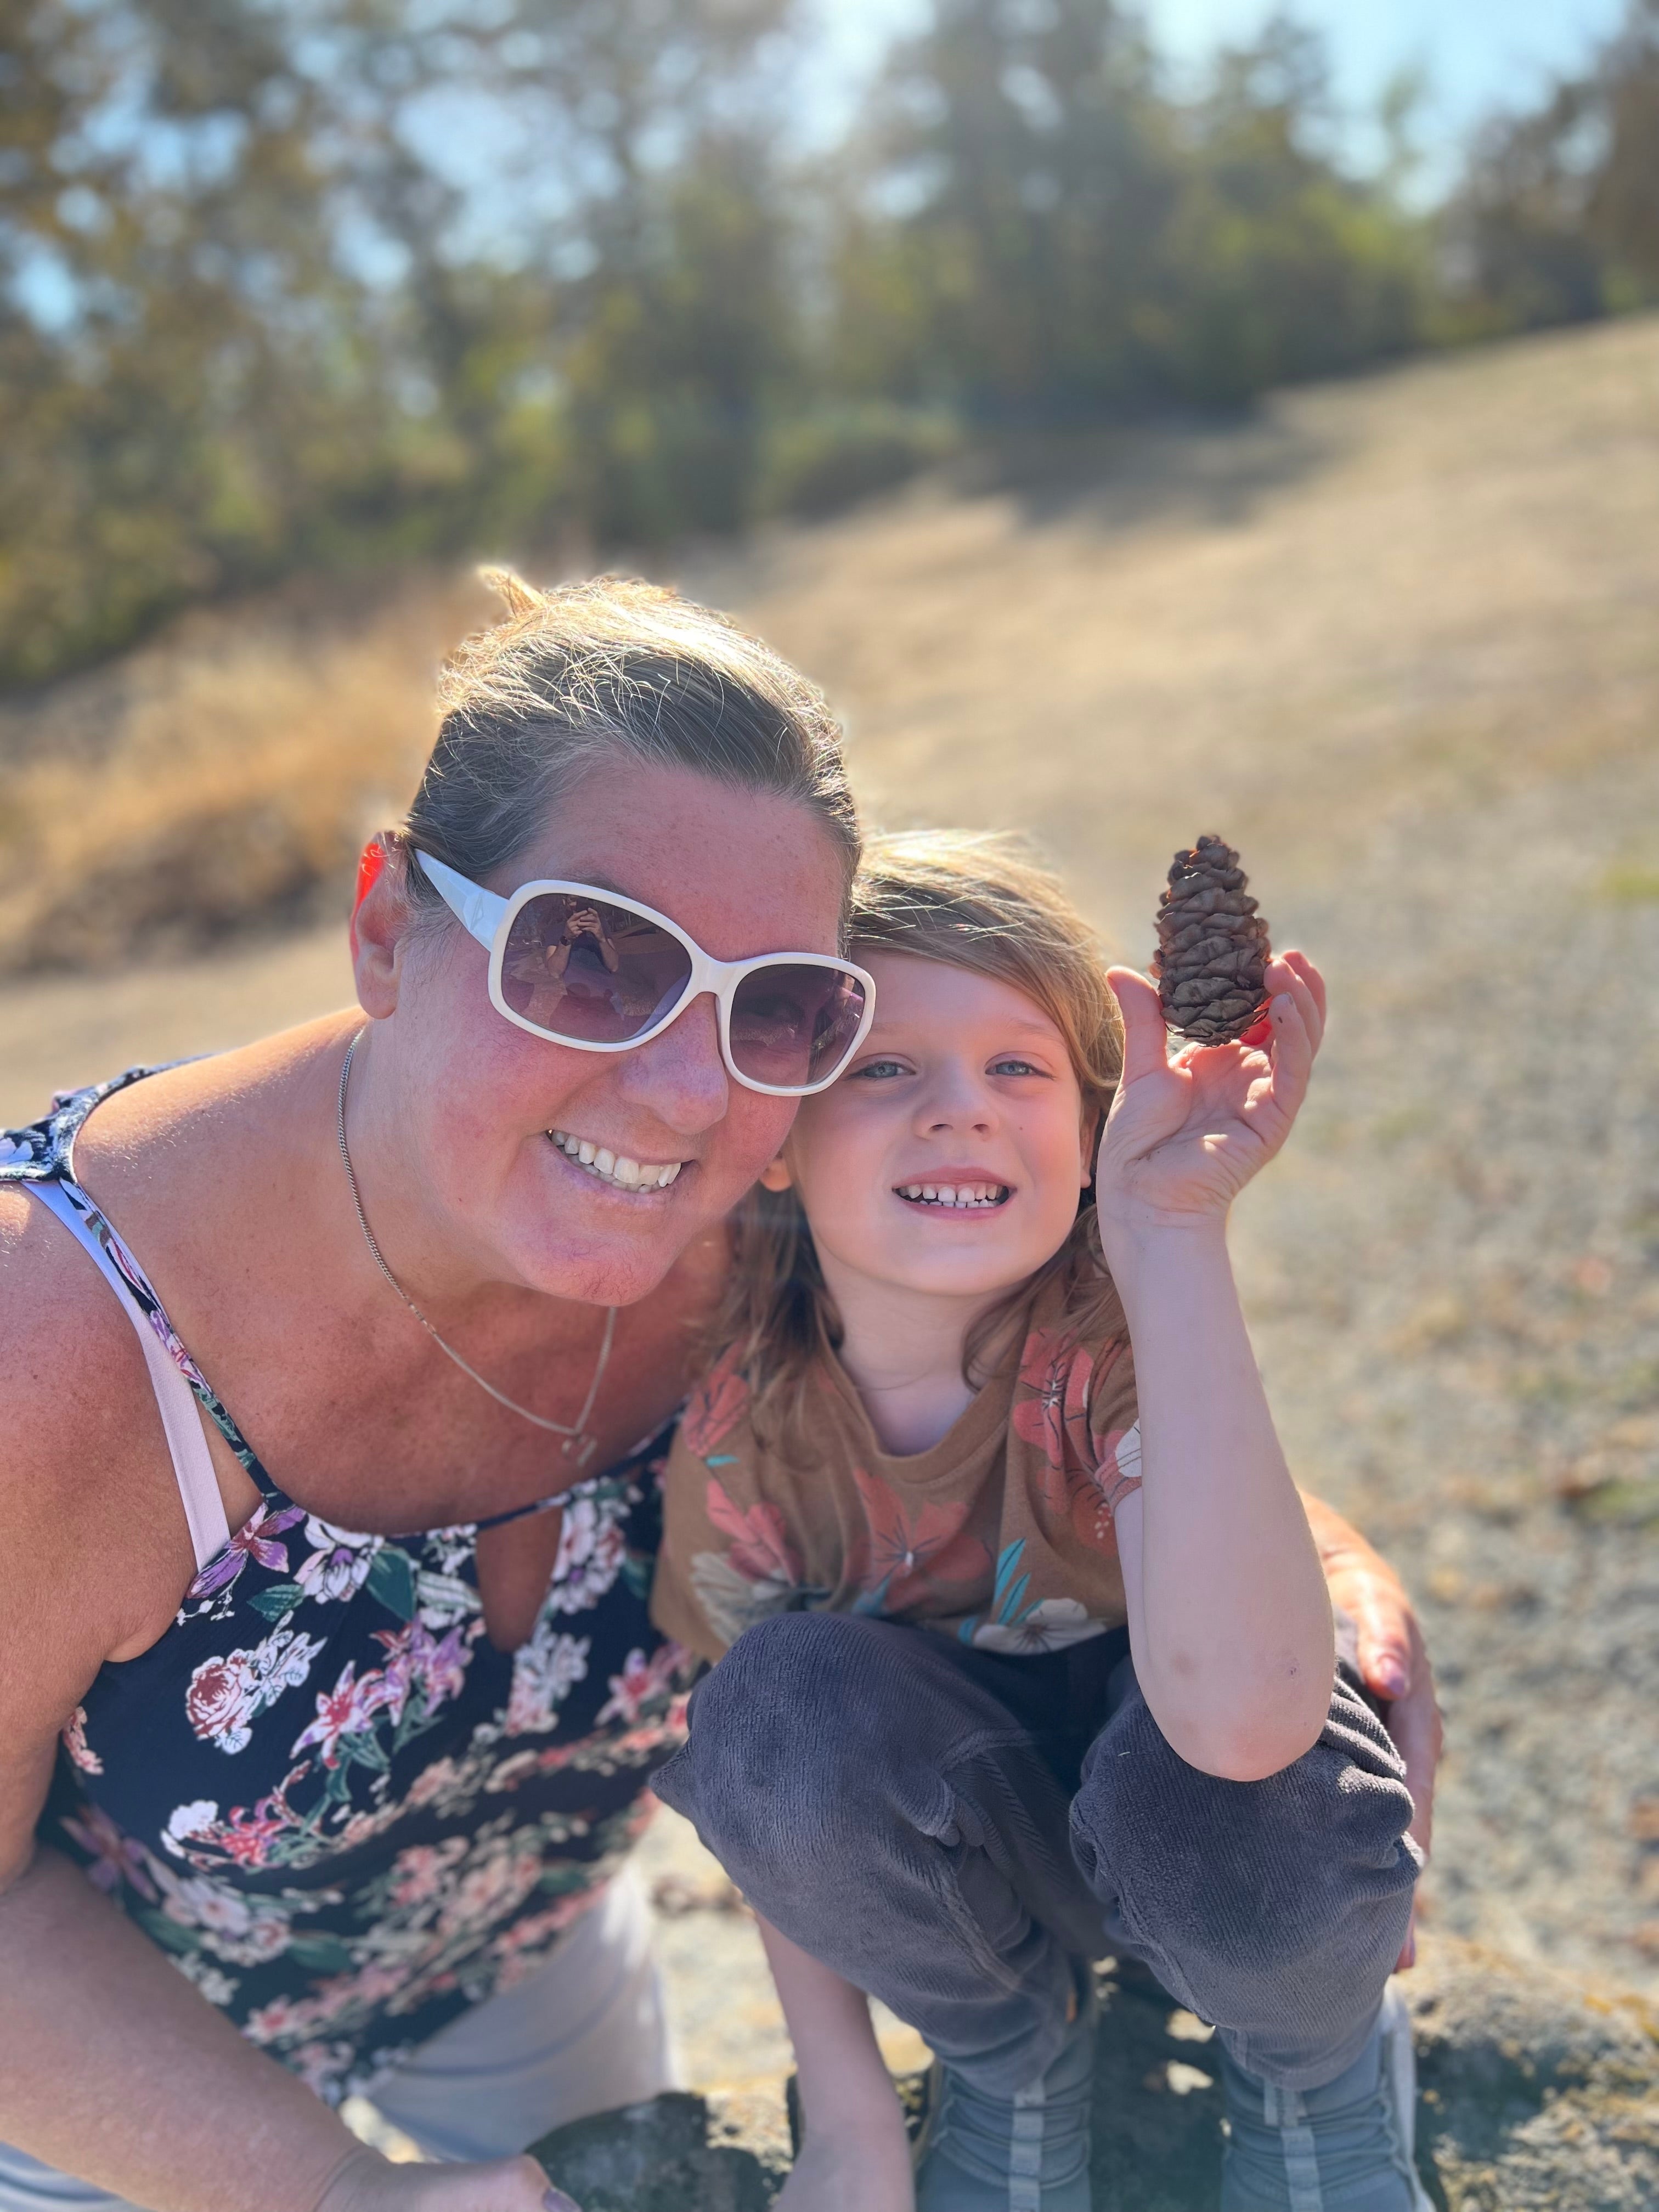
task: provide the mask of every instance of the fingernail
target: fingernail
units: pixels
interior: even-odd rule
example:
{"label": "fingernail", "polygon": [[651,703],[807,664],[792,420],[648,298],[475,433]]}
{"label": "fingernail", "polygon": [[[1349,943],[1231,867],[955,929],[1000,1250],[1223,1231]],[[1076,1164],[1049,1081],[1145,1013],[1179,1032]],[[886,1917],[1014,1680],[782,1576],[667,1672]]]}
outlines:
{"label": "fingernail", "polygon": [[1407,1678],[1402,1666],[1395,1660],[1385,1659],[1377,1662],[1373,1668],[1374,1685],[1390,1698],[1397,1698],[1404,1694],[1407,1687]]}

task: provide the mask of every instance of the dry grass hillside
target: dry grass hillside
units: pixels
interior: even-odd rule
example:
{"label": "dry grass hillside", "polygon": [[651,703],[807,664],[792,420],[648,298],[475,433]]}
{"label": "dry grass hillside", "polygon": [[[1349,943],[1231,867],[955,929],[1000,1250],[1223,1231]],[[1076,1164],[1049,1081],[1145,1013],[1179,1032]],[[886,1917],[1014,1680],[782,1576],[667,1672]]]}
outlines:
{"label": "dry grass hillside", "polygon": [[[1316,1095],[1293,1151],[1241,1208],[1238,1245],[1256,1339],[1298,1474],[1356,1513],[1398,1556],[1420,1595],[1445,1685],[1450,1746],[1430,1908],[1443,1928],[1659,1992],[1659,321],[1638,320],[1283,397],[1245,428],[1138,434],[924,486],[837,523],[681,565],[682,581],[739,614],[823,680],[847,715],[859,786],[876,817],[1027,825],[1048,842],[1121,948],[1144,957],[1160,874],[1174,845],[1214,826],[1242,844],[1279,942],[1310,945],[1329,969],[1336,1017]],[[246,912],[298,912],[337,877],[361,823],[398,793],[423,734],[426,666],[477,602],[441,578],[344,611],[297,601],[239,619],[219,617],[4,718],[0,942],[14,970],[171,941],[173,964],[15,981],[0,992],[0,1115],[34,1111],[49,1084],[244,1036],[344,995],[344,966],[333,927],[185,960],[179,948]]]}

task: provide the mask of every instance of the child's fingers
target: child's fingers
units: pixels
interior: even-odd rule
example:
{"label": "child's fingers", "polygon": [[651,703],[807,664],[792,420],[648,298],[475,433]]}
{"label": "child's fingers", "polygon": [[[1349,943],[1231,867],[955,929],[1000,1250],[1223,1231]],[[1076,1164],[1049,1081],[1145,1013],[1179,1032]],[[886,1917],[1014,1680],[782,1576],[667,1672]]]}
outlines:
{"label": "child's fingers", "polygon": [[1304,955],[1293,951],[1273,958],[1268,964],[1265,979],[1271,994],[1287,993],[1294,999],[1306,1028],[1312,1052],[1316,1054],[1322,1039],[1325,1021],[1323,980]]}
{"label": "child's fingers", "polygon": [[1293,992],[1282,991],[1272,1000],[1267,1015],[1272,1029],[1271,1070],[1266,1096],[1287,1121],[1293,1119],[1306,1095],[1312,1068],[1314,1045],[1302,1007]]}
{"label": "child's fingers", "polygon": [[1118,1000],[1125,1024],[1123,1089],[1150,1073],[1162,1073],[1167,1068],[1166,1030],[1158,988],[1147,978],[1130,968],[1112,967],[1107,978]]}
{"label": "child's fingers", "polygon": [[1279,956],[1307,984],[1314,1000],[1322,1025],[1328,1018],[1328,998],[1326,983],[1322,973],[1309,956],[1297,948],[1291,948]]}

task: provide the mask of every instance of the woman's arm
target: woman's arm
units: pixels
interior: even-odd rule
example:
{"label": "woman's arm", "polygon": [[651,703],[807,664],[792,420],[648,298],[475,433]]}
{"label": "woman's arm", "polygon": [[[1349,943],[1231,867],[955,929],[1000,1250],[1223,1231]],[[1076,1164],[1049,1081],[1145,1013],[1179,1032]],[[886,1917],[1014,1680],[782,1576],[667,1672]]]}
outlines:
{"label": "woman's arm", "polygon": [[1316,971],[1296,957],[1272,963],[1271,1064],[1239,1046],[1186,1050],[1170,1065],[1156,991],[1130,970],[1112,973],[1126,1021],[1125,1074],[1103,1139],[1096,1186],[1105,1254],[1125,1306],[1133,1351],[1141,1434],[1143,1487],[1120,1504],[1116,1517],[1136,1670],[1151,1711],[1172,1747],[1192,1765],[1233,1780],[1257,1780],[1291,1764],[1316,1741],[1328,1710],[1334,1656],[1329,1595],[1303,1506],[1283,1457],[1238,1304],[1225,1238],[1231,1199],[1284,1142],[1304,1092],[1322,1024]]}
{"label": "woman's arm", "polygon": [[59,1855],[42,1850],[0,1898],[0,2049],[6,2052],[0,2136],[46,2162],[166,2212],[312,2212],[359,2148],[341,2121],[298,2081],[246,2043],[169,1963],[168,1959]]}
{"label": "woman's arm", "polygon": [[149,1940],[58,1853],[36,1847],[34,1832],[54,1767],[58,1733],[105,1660],[134,1656],[166,1630],[195,1565],[148,1379],[129,1328],[94,1277],[82,1300],[75,1277],[33,1267],[28,1245],[50,1217],[19,1194],[0,1194],[0,1337],[8,1358],[7,1419],[0,1446],[0,2141],[156,2212],[365,2212],[398,2206],[441,2212],[538,2212],[547,2197],[546,2177],[527,2159],[485,2168],[397,2167],[367,2149],[296,2077],[248,2044]]}
{"label": "woman's arm", "polygon": [[[1367,1688],[1387,1705],[1386,1723],[1403,1760],[1415,1811],[1408,1831],[1426,1858],[1431,1849],[1436,1774],[1444,1736],[1431,1663],[1410,1598],[1395,1570],[1345,1518],[1322,1500],[1304,1492],[1304,1502],[1329,1587],[1333,1606],[1353,1624],[1358,1671]],[[1414,1926],[1398,1962],[1403,1969],[1415,1962]]]}

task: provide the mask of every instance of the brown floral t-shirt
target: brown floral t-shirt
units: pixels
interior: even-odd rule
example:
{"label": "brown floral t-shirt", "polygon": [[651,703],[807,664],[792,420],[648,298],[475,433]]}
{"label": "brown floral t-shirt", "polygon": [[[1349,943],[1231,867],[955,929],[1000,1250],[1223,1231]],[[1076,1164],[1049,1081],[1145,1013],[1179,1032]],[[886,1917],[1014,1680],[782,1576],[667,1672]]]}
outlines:
{"label": "brown floral t-shirt", "polygon": [[774,1613],[809,1608],[855,1612],[921,1624],[1005,1653],[1049,1650],[1121,1625],[1127,1617],[1113,1516],[1118,1500],[1140,1483],[1133,1362],[1121,1314],[1086,1343],[1065,1327],[1059,1289],[1039,1298],[1024,1338],[942,1440],[925,1453],[896,1457],[882,1449],[858,1393],[838,1363],[830,1362],[810,1377],[805,1412],[789,1448],[757,1438],[750,1417],[750,1389],[728,1353],[693,1396],[678,1429],[665,1479],[665,1532],[652,1595],[652,1618],[664,1632],[713,1661],[747,1627]]}

